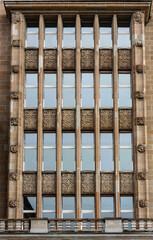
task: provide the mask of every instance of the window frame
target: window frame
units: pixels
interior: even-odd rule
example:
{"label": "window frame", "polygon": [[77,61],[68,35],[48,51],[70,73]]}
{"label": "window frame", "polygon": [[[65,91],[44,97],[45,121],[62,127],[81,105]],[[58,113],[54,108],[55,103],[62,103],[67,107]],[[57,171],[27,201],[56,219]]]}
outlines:
{"label": "window frame", "polygon": [[[89,26],[92,24],[87,23],[83,23],[83,25],[81,22],[81,48],[84,49],[94,49],[94,27],[93,22],[92,25],[93,26]],[[85,36],[86,35],[91,35],[93,39],[93,40],[92,44],[93,46],[89,46],[91,47],[87,46],[83,46],[83,36]],[[92,31],[87,32],[85,31],[84,33],[83,28],[92,28]]]}
{"label": "window frame", "polygon": [[[75,49],[76,45],[76,30],[75,26],[69,26],[71,27],[67,26],[63,26],[62,39],[62,48],[67,49],[65,48],[70,48]],[[66,36],[67,35],[72,35],[74,38],[74,46],[64,46],[64,36]],[[74,31],[64,32],[64,28],[74,28]]]}
{"label": "window frame", "polygon": [[[82,195],[81,198],[81,219],[84,219],[83,216],[84,213],[87,213],[92,214],[93,213],[95,219],[95,196],[87,195]],[[84,197],[93,198],[94,200],[94,210],[83,210],[82,207],[83,203],[82,205],[82,200]]]}
{"label": "window frame", "polygon": [[[130,71],[120,72],[119,70],[118,75],[118,107],[121,108],[132,108],[132,75],[131,76],[132,72]],[[131,106],[120,106],[119,101],[119,96],[120,98],[119,91],[121,88],[125,89],[129,89],[130,90],[130,94],[131,98],[130,97],[131,105]],[[122,75],[127,75],[125,74],[130,75],[130,85],[120,85],[119,82],[119,76]]]}
{"label": "window frame", "polygon": [[[48,27],[45,26],[44,33],[44,48],[48,48],[46,49],[50,48],[53,49],[57,49],[57,26],[55,27],[50,26]],[[51,35],[56,36],[56,47],[54,46],[55,47],[51,46],[46,46],[46,36],[48,35],[53,36]],[[55,28],[56,30],[56,32],[51,31],[51,32],[48,31],[47,33],[46,30],[48,28]]]}
{"label": "window frame", "polygon": [[[31,109],[37,109],[38,107],[38,72],[25,72],[25,82],[24,97],[24,108]],[[27,105],[26,90],[28,89],[36,89],[37,93],[37,106],[35,107],[28,107]],[[37,75],[37,85],[27,85],[26,83],[27,79],[27,75],[30,74]]]}
{"label": "window frame", "polygon": [[[112,218],[114,218],[115,214],[115,205],[114,202],[115,204],[114,200],[114,196],[109,196],[105,195],[107,196],[101,195],[101,216],[102,214],[103,213],[113,213],[114,216]],[[107,197],[108,198],[109,197],[113,199],[113,210],[102,210],[102,198],[104,198]],[[105,217],[103,218],[102,215],[101,217],[102,219],[107,218]],[[108,217],[110,218],[112,217]]]}
{"label": "window frame", "polygon": [[[44,196],[46,195],[42,196],[42,215],[43,217],[43,213],[55,213],[55,219],[56,217],[56,196]],[[43,207],[43,202],[44,198],[54,198],[55,200],[55,210],[44,210]]]}
{"label": "window frame", "polygon": [[[75,217],[74,218],[76,217],[76,197],[71,195],[72,196],[63,195],[62,198],[62,211],[61,216],[63,219],[63,214],[69,213],[72,214],[70,213],[74,214]],[[63,210],[63,198],[66,198],[64,197],[74,198],[74,210]]]}
{"label": "window frame", "polygon": [[[117,37],[117,42],[118,42],[117,44],[118,46],[117,45],[118,49],[131,49],[132,46],[131,41],[131,33],[130,26],[118,26],[117,33],[118,34]],[[121,35],[125,36],[123,35],[129,35],[130,45],[131,46],[119,46],[119,36],[123,36]],[[129,28],[129,32],[126,32],[122,31],[124,32],[119,32],[119,28]]]}
{"label": "window frame", "polygon": [[[39,48],[39,26],[36,27],[32,26],[28,27],[30,26],[27,26],[26,31],[25,47],[26,48]],[[28,40],[27,36],[29,35],[38,35],[38,46],[28,46],[28,41],[27,38]],[[34,31],[32,32],[28,32],[28,28],[31,28],[38,29],[38,32]]]}
{"label": "window frame", "polygon": [[[22,212],[23,218],[25,218],[24,215],[24,214],[29,213],[35,214],[33,213],[37,214],[37,196],[29,195],[23,195],[23,196],[22,200],[23,198],[22,202],[23,200],[23,204],[22,207],[23,205],[22,210],[23,208]],[[24,210],[24,198],[26,197],[32,197],[36,199],[36,210]]]}
{"label": "window frame", "polygon": [[[102,49],[112,49],[113,45],[113,41],[112,36],[113,38],[112,31],[112,26],[100,26],[99,29],[99,48]],[[110,35],[111,35],[111,46],[106,46],[108,47],[104,46],[101,46],[101,41],[100,40],[103,35],[107,35],[105,36]],[[110,31],[106,32],[102,32],[102,30],[101,32],[102,28],[110,28]]]}

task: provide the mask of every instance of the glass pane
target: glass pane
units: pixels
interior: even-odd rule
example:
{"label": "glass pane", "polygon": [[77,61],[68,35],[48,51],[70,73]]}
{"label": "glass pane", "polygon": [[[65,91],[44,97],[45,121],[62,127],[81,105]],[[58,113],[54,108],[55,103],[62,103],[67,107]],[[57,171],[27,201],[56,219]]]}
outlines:
{"label": "glass pane", "polygon": [[94,86],[94,77],[93,73],[82,73],[82,86]]}
{"label": "glass pane", "polygon": [[131,85],[131,75],[129,74],[119,74],[119,85]]}
{"label": "glass pane", "polygon": [[63,29],[63,33],[69,33],[70,32],[75,33],[75,27],[64,27]]}
{"label": "glass pane", "polygon": [[55,212],[55,197],[43,197],[43,210],[54,210]]}
{"label": "glass pane", "polygon": [[29,34],[31,35],[27,34],[27,47],[34,47],[38,48],[39,43],[38,42],[38,34]]}
{"label": "glass pane", "polygon": [[44,88],[44,107],[47,107],[45,108],[50,107],[56,107],[56,88]]}
{"label": "glass pane", "polygon": [[102,146],[113,146],[113,134],[111,133],[101,133],[100,135],[101,141],[100,139],[101,145]]}
{"label": "glass pane", "polygon": [[133,197],[122,197],[120,198],[121,204],[120,202],[121,206],[121,210],[133,210]]}
{"label": "glass pane", "polygon": [[38,81],[37,78],[38,75],[36,74],[26,74],[26,85],[31,86],[37,86]]}
{"label": "glass pane", "polygon": [[[75,213],[63,213],[63,218],[67,218],[74,219],[75,217]],[[66,229],[66,226],[63,228]]]}
{"label": "glass pane", "polygon": [[94,133],[82,133],[82,146],[89,146],[93,147],[94,145]]}
{"label": "glass pane", "polygon": [[35,149],[25,149],[24,153],[25,163],[25,169],[23,170],[28,171],[36,171],[37,169],[37,150]]}
{"label": "glass pane", "polygon": [[24,214],[24,218],[36,218],[36,213],[24,213],[23,216]]}
{"label": "glass pane", "polygon": [[26,88],[26,107],[29,108],[36,108],[38,105],[38,99],[37,99],[38,97],[37,88]]}
{"label": "glass pane", "polygon": [[36,212],[36,197],[24,197],[24,210],[35,210]]}
{"label": "glass pane", "polygon": [[55,147],[56,145],[56,134],[54,133],[44,133],[44,146],[50,146]]}
{"label": "glass pane", "polygon": [[39,32],[39,28],[35,27],[27,27],[27,33],[38,33]]}
{"label": "glass pane", "polygon": [[31,133],[33,134],[28,133],[26,134],[25,135],[25,146],[28,147],[36,147],[37,145],[37,133]]}
{"label": "glass pane", "polygon": [[131,92],[131,88],[119,88],[119,107],[131,107],[132,105]]}
{"label": "glass pane", "polygon": [[62,210],[75,210],[75,197],[62,197]]}
{"label": "glass pane", "polygon": [[112,88],[100,88],[100,107],[113,107],[113,100],[112,96],[113,98],[112,92]]}
{"label": "glass pane", "polygon": [[112,74],[100,74],[100,85],[112,85]]}
{"label": "glass pane", "polygon": [[56,218],[56,213],[43,213],[43,218],[47,218],[51,219]]}
{"label": "glass pane", "polygon": [[82,210],[93,210],[94,212],[94,197],[82,197]]}
{"label": "glass pane", "polygon": [[114,198],[112,197],[101,197],[101,210],[105,210],[114,211]]}
{"label": "glass pane", "polygon": [[126,213],[120,213],[120,217],[123,218],[133,218],[134,217],[134,213],[133,212],[129,213],[128,212]]}
{"label": "glass pane", "polygon": [[120,133],[120,146],[132,146],[132,134],[130,133]]}
{"label": "glass pane", "polygon": [[63,171],[75,171],[75,149],[63,149],[62,152],[63,169]]}
{"label": "glass pane", "polygon": [[56,171],[56,149],[44,149],[43,159],[44,161],[44,171]]}
{"label": "glass pane", "polygon": [[57,32],[57,28],[55,27],[45,27],[45,33],[56,33]]}
{"label": "glass pane", "polygon": [[127,171],[125,170],[130,171],[131,169],[131,171],[133,170],[132,155],[132,149],[120,149],[120,171]]}
{"label": "glass pane", "polygon": [[63,47],[73,47],[74,49],[75,45],[75,34],[63,34]]}
{"label": "glass pane", "polygon": [[75,133],[63,133],[63,144],[62,142],[63,146],[70,146],[74,147],[75,145]]}
{"label": "glass pane", "polygon": [[130,33],[130,28],[128,27],[118,27],[118,33]]}
{"label": "glass pane", "polygon": [[65,74],[64,72],[63,77],[63,86],[74,86],[75,88],[75,74],[73,73],[69,73]]}
{"label": "glass pane", "polygon": [[44,74],[44,85],[56,86],[56,74],[52,73],[54,74]]}
{"label": "glass pane", "polygon": [[75,107],[75,88],[63,88],[63,107]]}
{"label": "glass pane", "polygon": [[[92,213],[82,213],[82,218],[87,219],[95,218],[95,213],[94,212]],[[87,222],[87,229],[90,229],[90,222]]]}
{"label": "glass pane", "polygon": [[81,29],[82,33],[89,33],[87,32],[93,33],[93,27],[82,27]]}
{"label": "glass pane", "polygon": [[113,218],[114,217],[114,213],[102,212],[101,214],[101,218]]}
{"label": "glass pane", "polygon": [[94,107],[94,89],[92,88],[82,88],[82,107]]}
{"label": "glass pane", "polygon": [[110,47],[111,49],[112,45],[112,38],[111,34],[100,34],[100,47],[103,48]]}
{"label": "glass pane", "polygon": [[94,154],[94,149],[82,149],[82,168],[83,172],[85,170],[95,170]]}
{"label": "glass pane", "polygon": [[100,150],[101,156],[101,171],[113,171],[114,169],[113,153],[113,149],[102,149]]}
{"label": "glass pane", "polygon": [[118,37],[118,47],[131,47],[130,35],[128,34],[119,34]]}
{"label": "glass pane", "polygon": [[57,35],[55,34],[47,34],[49,35],[45,35],[45,47],[47,48],[48,47],[52,47],[57,48]]}
{"label": "glass pane", "polygon": [[94,47],[94,41],[93,34],[82,34],[82,48],[89,48],[87,47],[92,48]]}

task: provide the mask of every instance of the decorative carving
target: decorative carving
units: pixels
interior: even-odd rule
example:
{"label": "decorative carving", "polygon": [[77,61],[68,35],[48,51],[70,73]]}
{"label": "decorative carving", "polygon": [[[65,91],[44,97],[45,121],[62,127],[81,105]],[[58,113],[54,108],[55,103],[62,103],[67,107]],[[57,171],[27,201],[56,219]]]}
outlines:
{"label": "decorative carving", "polygon": [[100,180],[100,184],[101,194],[113,194],[114,192],[114,177],[113,173],[101,173]]}
{"label": "decorative carving", "polygon": [[17,205],[17,200],[10,200],[9,203],[9,207],[12,208],[16,208],[18,204]]}
{"label": "decorative carving", "polygon": [[12,46],[15,47],[20,47],[20,40],[13,40],[12,42]]}
{"label": "decorative carving", "polygon": [[84,194],[94,194],[95,190],[95,175],[94,173],[90,173],[86,172],[87,173],[82,173],[81,176],[81,193]]}
{"label": "decorative carving", "polygon": [[46,130],[55,130],[56,128],[56,110],[44,110],[43,115],[43,128]]}
{"label": "decorative carving", "polygon": [[24,126],[25,130],[36,130],[37,128],[37,110],[25,110],[24,113]]}
{"label": "decorative carving", "polygon": [[134,21],[140,24],[144,21],[144,14],[140,12],[135,12],[133,15],[133,21]]}
{"label": "decorative carving", "polygon": [[20,118],[16,117],[18,118],[11,118],[10,121],[10,125],[13,126],[18,126],[20,123]]}
{"label": "decorative carving", "polygon": [[52,49],[50,50],[44,50],[44,69],[47,70],[56,70],[57,68],[57,51]]}
{"label": "decorative carving", "polygon": [[139,100],[144,99],[144,95],[145,95],[143,91],[136,91],[135,94],[135,98],[139,99],[141,99]]}
{"label": "decorative carving", "polygon": [[63,49],[62,62],[63,60],[63,70],[75,70],[75,50],[71,49]]}
{"label": "decorative carving", "polygon": [[143,47],[143,41],[141,40],[137,40],[135,44],[136,47]]}
{"label": "decorative carving", "polygon": [[42,190],[43,194],[55,194],[56,192],[56,181],[55,177],[56,177],[55,173],[49,173],[51,174],[47,173],[49,174],[45,173],[47,174],[43,174],[42,186]]}
{"label": "decorative carving", "polygon": [[81,52],[81,69],[83,69],[90,70],[94,68],[94,51],[91,49],[82,49]]}
{"label": "decorative carving", "polygon": [[145,125],[146,121],[146,118],[144,117],[137,117],[136,120],[136,125]]}
{"label": "decorative carving", "polygon": [[10,99],[17,100],[18,100],[20,95],[19,92],[11,92],[10,97]]}
{"label": "decorative carving", "polygon": [[62,129],[65,130],[75,130],[75,110],[65,109],[62,111]]}
{"label": "decorative carving", "polygon": [[10,172],[9,175],[9,180],[12,181],[17,181],[17,173],[15,172]]}
{"label": "decorative carving", "polygon": [[144,144],[139,144],[137,147],[137,151],[141,153],[144,153],[145,152],[145,148],[146,148]]}
{"label": "decorative carving", "polygon": [[18,151],[18,145],[11,145],[10,148],[10,152],[15,153],[19,152]]}
{"label": "decorative carving", "polygon": [[73,173],[62,173],[62,194],[75,194],[75,174]]}
{"label": "decorative carving", "polygon": [[133,178],[133,174],[129,173],[120,173],[120,193],[123,194],[133,194],[134,192],[133,186],[134,186]]}
{"label": "decorative carving", "polygon": [[147,201],[143,199],[139,200],[139,206],[140,208],[144,208],[147,207]]}
{"label": "decorative carving", "polygon": [[101,49],[100,51],[99,60],[99,64],[100,70],[112,70],[113,66],[113,59],[112,55],[113,55],[111,48],[110,50],[108,49]]}
{"label": "decorative carving", "polygon": [[140,172],[138,172],[137,176],[137,180],[146,180],[146,172],[144,171]]}
{"label": "decorative carving", "polygon": [[119,126],[120,130],[127,130],[132,129],[132,110],[126,109],[120,109],[119,112]]}
{"label": "decorative carving", "polygon": [[37,184],[37,176],[34,172],[34,174],[31,173],[31,174],[28,173],[26,174],[27,173],[23,174],[23,194],[36,194]]}
{"label": "decorative carving", "polygon": [[15,12],[13,13],[12,14],[12,22],[15,24],[20,23],[20,13],[19,12]]}
{"label": "decorative carving", "polygon": [[38,50],[36,49],[26,49],[25,56],[25,66],[26,70],[37,70],[38,68]]}
{"label": "decorative carving", "polygon": [[94,110],[90,109],[82,109],[81,112],[81,129],[84,130],[94,130]]}
{"label": "decorative carving", "polygon": [[100,129],[103,130],[112,130],[113,128],[113,110],[104,109],[102,110],[101,108],[100,113]]}
{"label": "decorative carving", "polygon": [[119,49],[118,52],[118,66],[119,70],[130,70],[131,68],[131,50],[129,49]]}
{"label": "decorative carving", "polygon": [[136,65],[136,69],[137,73],[143,73],[144,71],[144,66],[140,64],[138,65]]}
{"label": "decorative carving", "polygon": [[19,65],[12,65],[11,68],[12,72],[15,73],[19,73]]}

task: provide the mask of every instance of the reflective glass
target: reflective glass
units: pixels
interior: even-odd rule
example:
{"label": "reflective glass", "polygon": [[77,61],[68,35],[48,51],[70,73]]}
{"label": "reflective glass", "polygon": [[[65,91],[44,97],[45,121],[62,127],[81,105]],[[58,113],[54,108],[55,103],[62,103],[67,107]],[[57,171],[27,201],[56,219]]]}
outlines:
{"label": "reflective glass", "polygon": [[37,77],[39,76],[36,74],[28,74],[30,73],[26,74],[26,85],[31,86],[37,86],[38,82]]}
{"label": "reflective glass", "polygon": [[73,73],[64,73],[63,76],[63,86],[74,86],[75,88],[75,74]]}
{"label": "reflective glass", "polygon": [[110,210],[114,211],[114,198],[112,197],[101,197],[101,210],[109,210],[110,212]]}
{"label": "reflective glass", "polygon": [[74,107],[75,107],[75,88],[63,88],[63,107],[71,107],[69,108]]}
{"label": "reflective glass", "polygon": [[95,168],[94,155],[94,149],[82,149],[82,168],[83,172],[85,170],[93,170],[94,172]]}
{"label": "reflective glass", "polygon": [[45,35],[45,47],[48,48],[50,47],[57,48],[57,36],[54,34],[47,34],[49,35]]}
{"label": "reflective glass", "polygon": [[53,74],[44,74],[44,85],[52,86],[56,86],[56,73],[51,73]]}
{"label": "reflective glass", "polygon": [[82,33],[93,33],[93,27],[82,27]]}
{"label": "reflective glass", "polygon": [[100,107],[113,107],[113,100],[112,96],[113,98],[112,92],[112,88],[100,88]]}
{"label": "reflective glass", "polygon": [[62,153],[63,169],[61,170],[66,171],[75,171],[75,149],[64,149],[63,148]]}
{"label": "reflective glass", "polygon": [[101,159],[101,171],[113,171],[114,169],[113,153],[113,149],[100,149]]}
{"label": "reflective glass", "polygon": [[129,27],[119,27],[118,30],[118,47],[131,47],[130,32],[130,31]]}
{"label": "reflective glass", "polygon": [[45,212],[44,212],[43,213],[42,212],[43,218],[47,218],[51,219],[56,218],[56,213],[51,212],[53,213]]}
{"label": "reflective glass", "polygon": [[95,207],[94,204],[94,197],[82,197],[82,210],[93,210],[93,212]]}
{"label": "reflective glass", "polygon": [[63,133],[63,146],[70,146],[74,147],[75,145],[75,133]]}
{"label": "reflective glass", "polygon": [[107,47],[111,48],[112,46],[112,38],[111,34],[105,34],[107,33],[103,34],[100,34],[100,47],[103,48],[107,48]]}
{"label": "reflective glass", "polygon": [[113,146],[113,134],[111,133],[101,133],[100,136],[101,146]]}
{"label": "reflective glass", "polygon": [[114,217],[114,213],[112,212],[101,212],[101,218],[113,218]]}
{"label": "reflective glass", "polygon": [[[68,218],[72,219],[75,218],[75,213],[63,213],[63,218]],[[64,226],[64,229],[66,229],[66,226],[62,225]],[[64,224],[64,223],[63,222],[63,224]]]}
{"label": "reflective glass", "polygon": [[[87,219],[95,218],[95,213],[94,212],[92,213],[82,213],[82,218],[86,219],[89,218]],[[87,222],[87,229],[90,229],[90,224],[91,223]]]}
{"label": "reflective glass", "polygon": [[92,88],[82,88],[82,94],[81,92],[82,96],[82,107],[94,107],[94,89]]}
{"label": "reflective glass", "polygon": [[44,107],[47,108],[52,107],[56,107],[57,103],[56,105],[56,88],[44,88]]}
{"label": "reflective glass", "polygon": [[130,133],[120,133],[120,146],[132,146],[132,134]]}
{"label": "reflective glass", "polygon": [[27,34],[27,47],[34,47],[38,48],[39,44],[38,38],[38,34]]}
{"label": "reflective glass", "polygon": [[56,145],[56,134],[54,133],[44,133],[44,146],[51,146],[55,147]]}
{"label": "reflective glass", "polygon": [[131,107],[132,105],[131,92],[131,88],[119,88],[119,107]]}
{"label": "reflective glass", "polygon": [[25,149],[24,151],[25,165],[25,169],[23,170],[28,171],[36,171],[37,169],[37,149]]}
{"label": "reflective glass", "polygon": [[131,74],[120,74],[118,75],[119,81],[119,86],[122,85],[126,85],[124,86],[128,85],[131,85]]}
{"label": "reflective glass", "polygon": [[55,201],[55,197],[43,197],[43,210],[54,210],[55,212],[55,208],[56,204]]}
{"label": "reflective glass", "polygon": [[37,133],[31,133],[33,134],[28,133],[26,134],[25,135],[25,146],[28,147],[36,147],[37,145]]}
{"label": "reflective glass", "polygon": [[26,88],[26,106],[24,107],[31,108],[36,108],[38,105],[38,93],[37,88]]}
{"label": "reflective glass", "polygon": [[94,41],[93,34],[89,33],[91,34],[82,34],[82,48],[89,48],[87,47],[92,48],[94,47]]}
{"label": "reflective glass", "polygon": [[73,47],[74,49],[75,45],[75,34],[69,33],[71,34],[63,34],[63,47]]}
{"label": "reflective glass", "polygon": [[56,149],[44,149],[43,159],[44,163],[44,171],[56,171]]}
{"label": "reflective glass", "polygon": [[36,197],[24,197],[24,210],[32,210],[36,211]]}
{"label": "reflective glass", "polygon": [[62,197],[62,210],[75,210],[75,197]]}
{"label": "reflective glass", "polygon": [[89,146],[93,147],[94,145],[94,133],[82,133],[82,146]]}
{"label": "reflective glass", "polygon": [[94,86],[94,77],[93,73],[82,73],[82,86]]}
{"label": "reflective glass", "polygon": [[108,85],[106,86],[110,85],[111,87],[112,83],[112,74],[100,74],[100,86],[103,85]]}
{"label": "reflective glass", "polygon": [[120,149],[120,171],[131,171],[133,170],[132,155],[132,149]]}
{"label": "reflective glass", "polygon": [[125,213],[121,212],[120,215],[121,218],[133,218],[134,217],[134,213],[132,212],[127,212]]}
{"label": "reflective glass", "polygon": [[39,28],[35,27],[27,27],[27,33],[38,33],[39,32]]}
{"label": "reflective glass", "polygon": [[120,206],[121,210],[133,210],[133,197],[122,196],[120,199],[120,200],[121,208]]}

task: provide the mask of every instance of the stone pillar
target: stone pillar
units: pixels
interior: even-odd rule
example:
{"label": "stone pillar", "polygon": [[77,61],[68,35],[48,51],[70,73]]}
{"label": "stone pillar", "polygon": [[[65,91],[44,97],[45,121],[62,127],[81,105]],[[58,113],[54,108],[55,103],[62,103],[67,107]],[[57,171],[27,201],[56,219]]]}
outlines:
{"label": "stone pillar", "polygon": [[148,194],[148,182],[147,178],[148,166],[147,154],[146,150],[147,144],[147,137],[146,114],[146,102],[145,97],[146,87],[145,64],[145,51],[144,20],[144,13],[140,12],[137,12],[133,14],[131,21],[131,28],[132,50],[132,65],[133,99],[133,150],[134,170],[136,174],[135,191],[135,195],[136,217],[141,218],[149,218],[148,199],[149,199]]}
{"label": "stone pillar", "polygon": [[10,136],[9,159],[9,168],[8,175],[9,173],[8,188],[8,218],[22,218],[22,180],[23,158],[24,133],[23,120],[24,93],[24,81],[25,77],[24,70],[24,63],[25,55],[24,57],[25,34],[25,30],[26,26],[24,16],[19,12],[13,12],[12,14],[11,39],[12,43],[11,66],[10,97]]}

